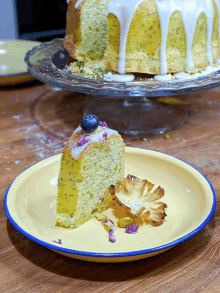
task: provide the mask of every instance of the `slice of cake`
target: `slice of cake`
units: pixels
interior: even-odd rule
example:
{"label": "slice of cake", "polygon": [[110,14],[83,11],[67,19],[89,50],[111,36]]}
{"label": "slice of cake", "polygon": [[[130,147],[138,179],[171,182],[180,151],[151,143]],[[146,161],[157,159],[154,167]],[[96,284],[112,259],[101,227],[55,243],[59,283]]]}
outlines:
{"label": "slice of cake", "polygon": [[92,115],[88,115],[82,119],[81,124],[74,132],[68,141],[63,151],[59,176],[58,181],[57,210],[56,211],[56,225],[69,228],[75,228],[79,226],[94,217],[98,213],[108,208],[111,201],[111,195],[109,191],[109,187],[116,184],[120,180],[124,179],[124,144],[122,139],[118,132],[108,128],[106,122],[100,122],[96,116]]}

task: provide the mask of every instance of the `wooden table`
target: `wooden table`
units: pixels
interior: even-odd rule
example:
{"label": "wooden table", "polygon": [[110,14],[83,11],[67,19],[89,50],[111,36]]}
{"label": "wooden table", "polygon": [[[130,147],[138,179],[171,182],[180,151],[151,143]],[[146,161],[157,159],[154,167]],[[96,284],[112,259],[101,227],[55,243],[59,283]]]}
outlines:
{"label": "wooden table", "polygon": [[[220,257],[219,253],[220,245],[220,207],[218,202],[215,215],[206,227],[195,236],[162,254],[143,260],[130,263],[118,264],[108,264],[88,263],[67,258],[51,251],[35,243],[21,235],[8,221],[4,211],[3,201],[6,190],[13,179],[27,167],[40,160],[61,152],[66,141],[72,132],[78,125],[81,119],[85,101],[85,95],[66,91],[58,92],[48,90],[47,86],[36,82],[14,88],[0,89],[0,182],[1,201],[0,210],[0,292],[119,292],[182,292],[220,292]],[[191,107],[192,116],[188,124],[181,128],[170,132],[170,139],[166,139],[163,135],[148,136],[145,140],[135,137],[124,136],[124,141],[130,146],[156,150],[176,156],[199,169],[212,182],[218,200],[220,196],[220,88],[178,97]]]}

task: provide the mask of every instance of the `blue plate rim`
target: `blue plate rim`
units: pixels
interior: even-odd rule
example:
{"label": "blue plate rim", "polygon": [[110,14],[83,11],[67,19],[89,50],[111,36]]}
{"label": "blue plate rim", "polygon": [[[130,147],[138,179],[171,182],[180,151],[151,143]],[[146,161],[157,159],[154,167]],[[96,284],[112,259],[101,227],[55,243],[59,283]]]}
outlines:
{"label": "blue plate rim", "polygon": [[52,156],[46,159],[40,161],[30,166],[20,173],[11,183],[7,189],[5,194],[4,201],[4,207],[6,215],[8,219],[13,226],[17,230],[26,237],[36,243],[49,249],[55,250],[61,252],[74,255],[85,256],[89,257],[116,258],[130,257],[134,256],[143,255],[160,251],[171,248],[187,240],[195,235],[203,229],[209,222],[214,214],[216,207],[216,197],[214,189],[212,185],[205,175],[201,173],[198,169],[186,162],[172,155],[167,154],[162,152],[135,147],[126,147],[133,149],[140,149],[152,152],[157,152],[162,154],[176,159],[186,164],[198,172],[208,183],[211,189],[213,196],[213,204],[210,212],[206,219],[195,229],[189,233],[175,240],[168,243],[151,248],[141,250],[125,252],[107,253],[100,253],[84,251],[69,249],[57,246],[41,240],[35,237],[28,233],[17,224],[14,220],[10,214],[7,204],[8,195],[11,187],[15,181],[21,174],[25,172],[30,168],[39,163],[50,158],[50,159],[60,154]]}

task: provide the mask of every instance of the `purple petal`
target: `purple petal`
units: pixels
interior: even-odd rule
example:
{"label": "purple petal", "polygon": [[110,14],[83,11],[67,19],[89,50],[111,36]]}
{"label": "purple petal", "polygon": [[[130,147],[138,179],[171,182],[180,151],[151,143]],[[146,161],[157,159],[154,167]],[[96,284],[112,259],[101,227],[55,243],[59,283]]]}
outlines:
{"label": "purple petal", "polygon": [[127,226],[126,229],[126,233],[128,233],[133,234],[137,232],[139,227],[138,225],[132,224],[134,225]]}
{"label": "purple petal", "polygon": [[101,122],[103,121],[99,121],[99,126],[103,127],[108,128],[107,123],[105,121]]}
{"label": "purple petal", "polygon": [[104,201],[104,197],[100,198],[99,199],[99,203],[102,203]]}
{"label": "purple petal", "polygon": [[57,243],[58,244],[62,244],[62,243],[61,239],[58,239],[58,241],[53,240],[53,242]]}
{"label": "purple petal", "polygon": [[112,243],[116,242],[116,237],[113,229],[112,228],[109,232],[109,241],[114,242]]}
{"label": "purple petal", "polygon": [[107,132],[106,134],[105,132],[103,135],[104,138],[107,138],[108,136]]}
{"label": "purple petal", "polygon": [[89,134],[85,134],[82,138],[81,140],[76,143],[76,146],[82,146],[88,142],[91,138]]}

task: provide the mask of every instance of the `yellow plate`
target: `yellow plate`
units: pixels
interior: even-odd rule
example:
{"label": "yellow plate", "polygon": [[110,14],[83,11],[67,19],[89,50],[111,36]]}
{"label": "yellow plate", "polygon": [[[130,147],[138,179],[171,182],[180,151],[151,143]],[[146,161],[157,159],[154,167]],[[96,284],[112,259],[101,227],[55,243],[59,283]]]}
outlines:
{"label": "yellow plate", "polygon": [[[148,180],[157,186],[159,185],[165,189],[165,195],[162,201],[166,203],[168,207],[166,211],[167,215],[165,223],[158,227],[147,225],[140,227],[137,234],[127,234],[124,229],[116,227],[116,234],[117,240],[114,244],[108,241],[108,234],[99,222],[94,218],[78,228],[72,230],[59,227],[55,227],[55,215],[58,171],[59,172],[61,155],[53,156],[34,165],[22,172],[10,185],[5,196],[5,209],[8,219],[18,231],[35,242],[66,256],[86,261],[101,262],[124,262],[147,258],[165,251],[193,236],[206,226],[215,211],[216,200],[213,188],[207,179],[197,170],[188,164],[172,156],[150,150],[135,148],[126,148],[125,172]],[[114,220],[110,209],[105,212],[110,218]],[[54,243],[60,239],[62,244]]]}
{"label": "yellow plate", "polygon": [[27,82],[33,81],[35,78],[29,73],[26,65],[24,60],[26,53],[34,47],[40,45],[40,42],[21,40],[0,40],[0,86],[11,86],[21,84]]}

